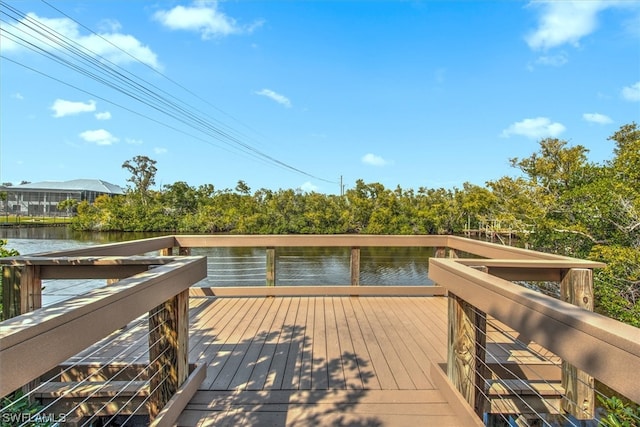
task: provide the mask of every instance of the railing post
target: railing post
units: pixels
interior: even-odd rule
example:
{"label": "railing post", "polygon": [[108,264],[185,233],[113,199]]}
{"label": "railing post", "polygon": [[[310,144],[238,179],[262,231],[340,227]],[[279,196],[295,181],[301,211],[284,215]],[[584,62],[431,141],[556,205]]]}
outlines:
{"label": "railing post", "polygon": [[[487,373],[485,361],[486,353],[486,314],[462,299],[449,292],[448,307],[448,349],[447,372],[448,377],[479,417],[482,417],[486,407],[485,388]],[[478,269],[487,272],[487,267],[476,267]]]}
{"label": "railing post", "polygon": [[149,311],[149,394],[149,414],[152,421],[186,380],[188,376],[188,312],[189,290],[187,289]]}
{"label": "railing post", "polygon": [[[564,410],[580,420],[586,420],[595,418],[595,407],[594,380],[592,376],[564,361],[562,361],[562,384],[567,398],[562,401]],[[594,310],[593,283],[593,273],[591,269],[573,268],[567,271],[560,284],[562,300],[590,311]]]}
{"label": "railing post", "polygon": [[276,286],[276,256],[274,247],[268,247],[266,250],[266,286]]}
{"label": "railing post", "polygon": [[[34,265],[24,265],[20,266],[9,266],[1,267],[2,271],[3,303],[3,315],[5,320],[26,313],[37,310],[42,307],[42,283],[40,275],[40,266]],[[26,394],[39,384],[39,379],[35,379],[22,387],[22,391]],[[28,399],[30,403],[34,401],[31,394]]]}
{"label": "railing post", "polygon": [[42,304],[42,290],[40,274],[40,266],[34,265],[23,265],[21,266],[8,266],[2,267],[3,309],[4,320],[41,308]]}
{"label": "railing post", "polygon": [[42,307],[42,283],[40,275],[40,266],[36,265],[23,266],[21,281],[20,279],[21,297],[21,313],[25,313],[36,310]]}
{"label": "railing post", "polygon": [[361,252],[360,247],[351,247],[350,266],[350,276],[351,286],[360,286],[360,258]]}

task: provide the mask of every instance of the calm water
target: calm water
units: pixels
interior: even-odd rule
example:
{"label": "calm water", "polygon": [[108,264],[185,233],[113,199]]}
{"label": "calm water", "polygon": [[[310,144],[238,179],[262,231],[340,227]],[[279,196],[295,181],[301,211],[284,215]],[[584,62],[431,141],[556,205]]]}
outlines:
{"label": "calm water", "polygon": [[[276,285],[300,286],[323,285],[348,285],[350,281],[350,248],[278,248],[276,259]],[[433,256],[433,248],[361,248],[360,285],[401,285],[422,286],[433,284],[427,277],[428,258]],[[159,236],[159,233],[97,233],[75,232],[63,227],[46,228],[0,229],[0,238],[8,241],[7,248],[16,250],[23,255]],[[208,277],[195,286],[261,286],[265,284],[266,266],[266,251],[261,248],[192,248],[192,254],[208,256]],[[104,285],[104,281],[94,280],[58,280],[43,284],[43,305],[47,305]]]}

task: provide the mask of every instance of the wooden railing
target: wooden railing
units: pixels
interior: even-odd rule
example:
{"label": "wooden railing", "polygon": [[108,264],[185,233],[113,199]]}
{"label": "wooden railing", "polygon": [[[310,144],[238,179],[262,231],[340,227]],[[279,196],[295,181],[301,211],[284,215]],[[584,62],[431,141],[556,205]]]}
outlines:
{"label": "wooden railing", "polygon": [[[469,260],[463,259],[438,259],[432,258],[429,267],[429,276],[447,289],[452,300],[450,305],[449,376],[459,389],[467,392],[465,397],[473,407],[479,400],[475,393],[486,379],[474,361],[483,360],[483,333],[465,334],[467,330],[482,331],[480,316],[491,316],[562,358],[566,364],[563,369],[563,383],[566,395],[572,395],[564,409],[579,419],[593,419],[595,407],[591,376],[634,401],[640,402],[640,389],[633,373],[640,371],[640,329],[621,323],[578,306],[583,304],[592,307],[591,270],[592,264],[580,261]],[[560,282],[564,302],[516,285],[508,280],[555,280]],[[464,384],[471,380],[476,384]],[[470,268],[480,266],[485,269]]]}
{"label": "wooden railing", "polygon": [[[565,385],[589,383],[591,375],[633,400],[640,401],[640,390],[629,372],[640,372],[640,330],[593,313],[591,270],[603,264],[450,236],[297,235],[293,236],[192,236],[176,235],[72,250],[1,259],[0,264],[4,265],[3,283],[6,315],[13,318],[2,323],[0,343],[1,396],[37,378],[49,369],[145,312],[149,312],[153,322],[158,320],[160,305],[177,314],[163,334],[174,334],[159,345],[175,347],[167,366],[177,367],[178,379],[154,404],[153,415],[157,414],[187,375],[185,350],[187,341],[184,320],[189,287],[206,276],[205,258],[188,256],[191,248],[216,247],[260,247],[266,250],[265,287],[242,288],[245,295],[275,295],[294,294],[299,287],[277,286],[276,258],[279,247],[350,247],[350,287],[330,287],[333,294],[358,295],[407,292],[416,295],[450,295],[449,378],[477,412],[481,413],[482,401],[474,393],[485,379],[480,368],[460,361],[484,358],[484,338],[468,331],[482,331],[487,316],[497,319],[563,358],[567,363]],[[360,252],[361,247],[435,247],[436,258],[429,259],[429,276],[438,286],[395,288],[359,286]],[[54,278],[110,278],[111,285],[41,310],[41,280]],[[512,281],[557,281],[562,287],[563,302],[513,284]],[[582,419],[593,415],[593,394],[577,389],[571,390],[575,407],[565,408]],[[159,250],[163,257],[143,255]],[[457,373],[456,365],[468,371]]]}
{"label": "wooden railing", "polygon": [[107,286],[57,304],[25,313],[2,322],[0,326],[0,396],[5,396],[45,374],[78,353],[145,313],[149,313],[149,364],[146,376],[149,380],[149,414],[152,420],[157,417],[189,376],[188,355],[188,309],[189,287],[206,277],[206,259],[202,257],[113,257],[33,257],[13,258],[5,269],[4,278],[19,279],[18,283],[2,282],[6,289],[18,289],[23,301],[29,302],[19,308],[32,309],[39,301],[32,295],[40,293],[39,285],[41,278],[97,278],[122,279]]}

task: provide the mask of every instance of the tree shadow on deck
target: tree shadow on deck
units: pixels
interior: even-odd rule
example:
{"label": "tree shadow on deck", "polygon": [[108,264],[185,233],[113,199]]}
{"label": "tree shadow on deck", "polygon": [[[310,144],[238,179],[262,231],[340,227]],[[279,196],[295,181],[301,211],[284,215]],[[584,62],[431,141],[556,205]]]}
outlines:
{"label": "tree shadow on deck", "polygon": [[200,330],[196,334],[209,341],[209,346],[201,351],[208,361],[207,378],[180,417],[178,425],[194,425],[201,423],[226,426],[247,425],[293,426],[324,425],[352,427],[365,426],[383,426],[382,421],[377,416],[357,411],[369,392],[368,384],[375,376],[371,363],[364,357],[346,350],[327,357],[327,346],[339,347],[338,343],[313,343],[313,337],[306,333],[306,324],[293,322],[260,330],[254,337],[235,342],[230,339],[222,342],[210,331]]}

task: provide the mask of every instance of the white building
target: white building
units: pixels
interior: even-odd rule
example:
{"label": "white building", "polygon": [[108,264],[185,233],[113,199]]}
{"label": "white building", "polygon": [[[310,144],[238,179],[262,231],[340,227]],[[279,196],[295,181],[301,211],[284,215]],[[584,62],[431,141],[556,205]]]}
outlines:
{"label": "white building", "polygon": [[42,182],[3,187],[0,191],[6,191],[7,197],[3,206],[7,214],[33,216],[44,215],[49,216],[66,215],[66,211],[58,210],[58,204],[64,200],[71,199],[93,203],[98,196],[105,194],[111,196],[124,194],[123,188],[101,180],[87,179],[78,179],[64,182]]}

